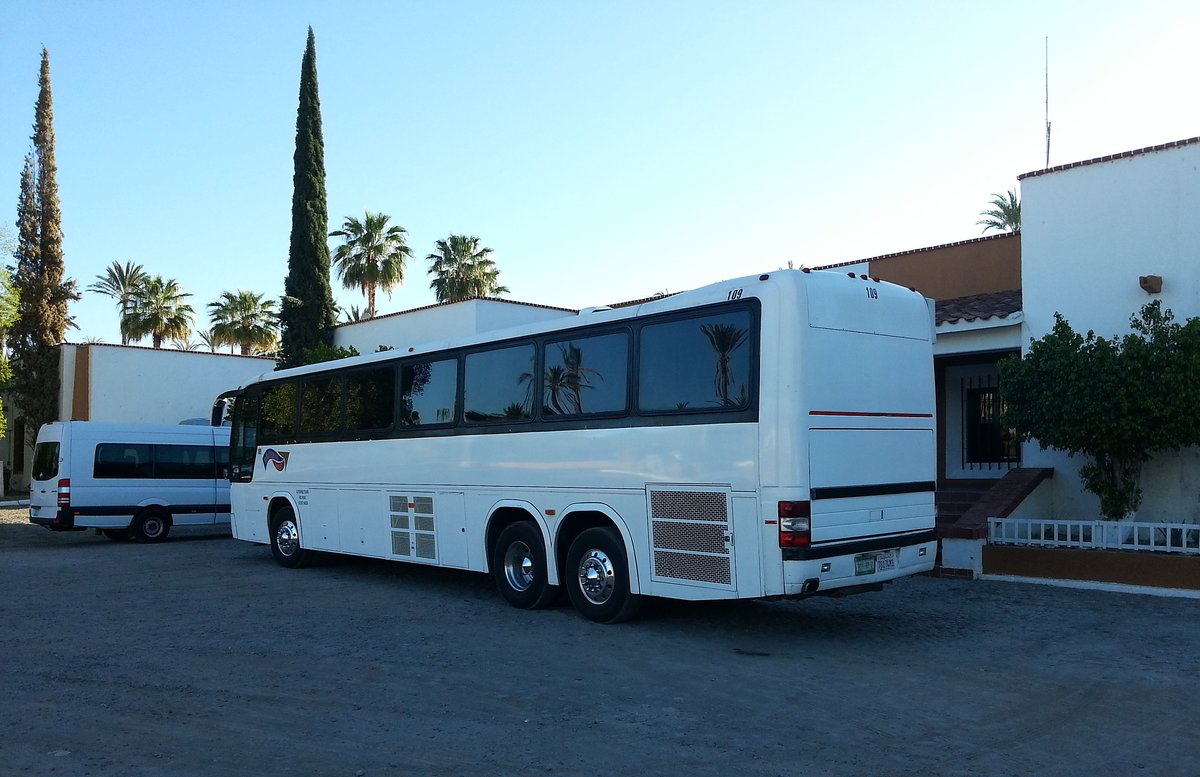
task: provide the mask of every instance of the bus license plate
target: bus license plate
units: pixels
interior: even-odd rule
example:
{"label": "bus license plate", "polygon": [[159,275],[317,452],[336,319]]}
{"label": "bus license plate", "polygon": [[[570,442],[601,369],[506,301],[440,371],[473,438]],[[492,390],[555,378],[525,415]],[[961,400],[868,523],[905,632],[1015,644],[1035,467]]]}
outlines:
{"label": "bus license plate", "polygon": [[854,559],[856,576],[868,575],[897,569],[897,550],[892,549],[880,552],[857,554]]}

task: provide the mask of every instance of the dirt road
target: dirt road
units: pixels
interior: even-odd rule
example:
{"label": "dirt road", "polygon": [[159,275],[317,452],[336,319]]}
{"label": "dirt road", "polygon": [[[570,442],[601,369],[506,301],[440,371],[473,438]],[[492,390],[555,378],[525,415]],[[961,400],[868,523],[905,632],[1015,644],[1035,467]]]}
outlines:
{"label": "dirt road", "polygon": [[58,534],[21,524],[0,526],[0,775],[362,775],[602,774],[789,775],[1200,775],[1200,602],[993,582],[903,581],[878,594],[805,601],[654,605],[630,624],[600,627],[565,607],[529,613],[504,606],[486,576],[372,561],[331,559],[305,571],[279,568],[267,549],[199,530],[180,530],[160,546],[113,542],[88,533]]}

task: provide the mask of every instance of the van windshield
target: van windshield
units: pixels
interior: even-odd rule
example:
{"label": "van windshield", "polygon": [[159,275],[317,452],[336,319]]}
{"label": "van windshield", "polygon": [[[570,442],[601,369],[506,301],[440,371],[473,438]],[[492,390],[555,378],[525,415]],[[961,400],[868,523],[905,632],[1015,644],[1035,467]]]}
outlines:
{"label": "van windshield", "polygon": [[35,481],[43,481],[53,479],[58,473],[59,441],[37,443],[34,454],[31,477]]}

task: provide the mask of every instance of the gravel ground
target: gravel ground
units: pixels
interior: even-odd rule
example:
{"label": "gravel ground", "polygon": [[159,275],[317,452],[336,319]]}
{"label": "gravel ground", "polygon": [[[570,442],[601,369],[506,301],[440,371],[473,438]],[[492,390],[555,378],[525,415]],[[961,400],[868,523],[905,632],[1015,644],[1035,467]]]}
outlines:
{"label": "gravel ground", "polygon": [[160,546],[110,541],[88,532],[56,534],[30,525],[0,525],[0,775],[176,776],[181,775],[475,775],[479,774],[900,775],[1200,775],[1200,601],[984,581],[904,580],[877,594],[805,601],[653,604],[635,622],[614,626],[592,625],[565,607],[527,613],[504,606],[487,576],[370,560],[328,558],[304,571],[279,568],[266,547],[237,542],[218,530],[179,530]]}

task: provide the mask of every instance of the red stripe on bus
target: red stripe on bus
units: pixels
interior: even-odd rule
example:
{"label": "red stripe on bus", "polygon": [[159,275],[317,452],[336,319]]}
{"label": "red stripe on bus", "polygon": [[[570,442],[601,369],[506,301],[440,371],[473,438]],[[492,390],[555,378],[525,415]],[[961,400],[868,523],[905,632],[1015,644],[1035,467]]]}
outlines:
{"label": "red stripe on bus", "polygon": [[835,416],[858,417],[886,417],[909,418],[932,418],[932,414],[928,413],[902,413],[880,412],[838,411],[827,411],[813,410],[808,414],[818,416]]}

